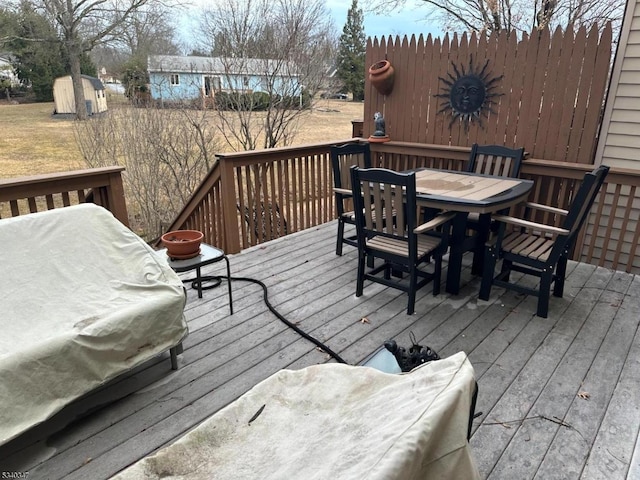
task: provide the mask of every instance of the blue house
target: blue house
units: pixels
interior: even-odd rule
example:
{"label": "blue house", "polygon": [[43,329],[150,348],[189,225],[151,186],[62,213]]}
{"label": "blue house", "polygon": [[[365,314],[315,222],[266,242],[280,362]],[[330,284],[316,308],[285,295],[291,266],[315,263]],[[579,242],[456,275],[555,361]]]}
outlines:
{"label": "blue house", "polygon": [[149,82],[151,97],[156,100],[170,102],[202,100],[204,105],[207,99],[212,99],[217,92],[264,92],[271,95],[292,96],[300,95],[302,87],[299,82],[299,76],[294,64],[282,60],[184,56],[150,55],[148,59]]}

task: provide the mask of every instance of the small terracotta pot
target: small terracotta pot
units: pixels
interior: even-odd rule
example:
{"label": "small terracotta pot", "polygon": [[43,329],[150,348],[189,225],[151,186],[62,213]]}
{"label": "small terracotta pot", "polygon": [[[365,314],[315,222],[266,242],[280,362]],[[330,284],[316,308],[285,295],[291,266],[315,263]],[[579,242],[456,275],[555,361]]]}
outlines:
{"label": "small terracotta pot", "polygon": [[203,233],[196,230],[178,230],[165,233],[161,238],[162,243],[167,249],[167,256],[176,258],[198,254],[203,237]]}
{"label": "small terracotta pot", "polygon": [[392,92],[393,87],[395,71],[390,62],[386,60],[382,60],[375,63],[369,67],[369,78],[372,84],[380,94],[387,95]]}

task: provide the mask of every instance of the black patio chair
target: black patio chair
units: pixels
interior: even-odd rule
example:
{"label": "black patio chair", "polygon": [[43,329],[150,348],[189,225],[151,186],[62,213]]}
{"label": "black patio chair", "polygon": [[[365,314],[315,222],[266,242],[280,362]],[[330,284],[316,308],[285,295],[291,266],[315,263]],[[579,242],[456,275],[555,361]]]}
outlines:
{"label": "black patio chair", "polygon": [[518,178],[524,154],[524,148],[513,149],[498,145],[482,145],[474,144],[471,150],[467,168],[468,172],[478,173],[487,175]]}
{"label": "black patio chair", "polygon": [[[483,300],[489,300],[492,284],[539,297],[536,315],[546,318],[548,314],[548,308],[551,286],[553,282],[553,296],[562,297],[563,293],[567,261],[578,234],[608,173],[609,167],[601,166],[586,174],[574,198],[569,210],[533,203],[526,203],[525,219],[501,215],[493,216],[499,224],[498,235],[486,245],[484,269],[479,298]],[[539,288],[531,288],[509,282],[510,271],[516,271],[540,277]],[[535,210],[546,212],[554,217],[564,217],[560,227],[542,224],[526,220],[530,213]],[[494,277],[494,268],[498,259],[503,259],[500,274]],[[506,228],[507,224],[517,227],[509,232]]]}
{"label": "black patio chair", "polygon": [[[367,169],[351,167],[351,176],[356,224],[358,251],[358,264],[356,296],[362,296],[364,281],[368,280],[407,292],[408,298],[407,314],[414,313],[416,291],[430,281],[433,281],[433,294],[437,295],[440,290],[442,263],[442,258],[448,248],[449,232],[449,223],[456,214],[450,213],[437,216],[425,224],[417,225],[416,186],[415,173],[398,173],[390,170],[377,168]],[[365,263],[372,265],[370,261],[376,258],[382,259],[383,263],[365,272]],[[434,272],[428,272],[423,268],[434,258]],[[396,274],[403,272],[409,274],[404,278],[396,278]]]}
{"label": "black patio chair", "polygon": [[[483,145],[473,144],[470,154],[467,168],[468,172],[504,177],[518,178],[524,154],[524,148],[514,149],[499,145]],[[489,229],[497,229],[496,224],[490,221],[489,215],[482,216],[476,213],[469,213],[467,220],[467,228],[473,232],[482,232],[483,236],[479,237],[475,234],[470,235],[465,242],[465,251],[474,250],[474,260],[471,273],[478,274],[482,271],[484,248],[484,242]],[[507,214],[509,210],[498,213]]]}
{"label": "black patio chair", "polygon": [[351,185],[351,180],[349,170],[353,165],[364,168],[371,168],[371,162],[370,148],[368,143],[360,143],[356,144],[347,144],[340,146],[331,146],[330,151],[333,171],[334,183],[334,190],[338,221],[338,227],[336,249],[336,255],[342,255],[342,251],[343,243],[356,247],[357,243],[356,235],[351,235],[346,238],[344,234],[345,228],[345,224],[355,225],[355,216],[353,211],[353,207]]}

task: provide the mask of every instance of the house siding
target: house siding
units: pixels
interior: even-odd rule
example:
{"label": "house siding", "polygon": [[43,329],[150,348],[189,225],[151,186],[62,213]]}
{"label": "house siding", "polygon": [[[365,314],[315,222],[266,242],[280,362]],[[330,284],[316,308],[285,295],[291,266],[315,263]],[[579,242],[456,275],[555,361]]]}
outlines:
{"label": "house siding", "polygon": [[640,169],[640,0],[629,0],[622,29],[619,47],[614,66],[601,132],[601,136],[596,156],[596,164],[604,164],[614,167],[634,169]]}
{"label": "house siding", "polygon": [[[149,77],[150,91],[152,98],[159,100],[174,101],[195,100],[205,95],[205,77],[218,77],[221,91],[271,91],[284,96],[299,94],[300,86],[296,75],[275,75],[268,73],[269,65],[264,63],[269,61],[252,59],[241,66],[242,71],[236,73],[228,71],[229,65],[225,66],[220,60],[215,58],[191,57],[151,56],[149,60]],[[179,85],[171,85],[171,75],[179,75]],[[268,74],[272,77],[273,88],[268,88],[266,79]],[[287,66],[283,71],[292,71]]]}
{"label": "house siding", "polygon": [[171,85],[171,79],[172,73],[157,72],[153,72],[149,74],[150,80],[150,91],[152,98],[168,100],[183,100],[196,99],[200,97],[203,83],[202,74],[198,73],[176,73],[179,77],[179,85]]}
{"label": "house siding", "polygon": [[[640,0],[628,0],[624,18],[616,57],[614,62],[595,161],[596,165],[602,164],[621,169],[640,170]],[[599,259],[602,266],[613,260],[613,253],[607,246],[610,238],[618,238],[624,245],[619,261],[626,263],[630,262],[630,256],[635,257],[631,270],[636,271],[640,266],[640,257],[630,250],[636,239],[631,232],[636,232],[640,226],[640,201],[634,188],[626,187],[617,192],[611,184],[604,187],[600,194],[605,195],[605,206],[602,219],[606,219],[607,224],[601,223],[595,231],[596,238],[587,238],[587,243],[594,245],[594,258]],[[588,221],[587,232],[595,224],[596,214],[592,212]],[[631,211],[626,219],[621,217],[624,206],[628,206]],[[626,223],[626,232],[623,236],[621,228]],[[612,228],[608,232],[608,223]]]}

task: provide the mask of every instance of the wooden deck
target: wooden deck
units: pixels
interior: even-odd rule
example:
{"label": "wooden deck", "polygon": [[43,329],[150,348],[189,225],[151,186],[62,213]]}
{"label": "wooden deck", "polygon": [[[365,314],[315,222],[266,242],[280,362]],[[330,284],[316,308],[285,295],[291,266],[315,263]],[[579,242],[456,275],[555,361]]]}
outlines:
{"label": "wooden deck", "polygon": [[[377,285],[365,285],[364,297],[355,298],[356,250],[345,246],[345,256],[335,256],[335,222],[265,244],[231,257],[232,276],[257,278],[268,284],[270,301],[284,316],[321,340],[351,363],[357,364],[391,337],[408,347],[410,331],[444,357],[465,350],[475,368],[479,385],[478,407],[482,416],[475,421],[471,444],[482,476],[491,479],[640,479],[640,332],[640,277],[571,262],[563,300],[552,297],[548,319],[534,317],[536,299],[495,288],[490,302],[477,301],[479,278],[471,276],[467,257],[460,294],[432,296],[428,286],[419,293],[415,315],[406,316],[406,294]],[[199,301],[195,291],[189,290],[186,312],[191,330],[177,371],[171,371],[167,354],[69,407],[49,421],[0,448],[0,471],[30,471],[29,478],[105,479],[144,456],[169,443],[279,369],[299,368],[328,360],[328,356],[281,323],[266,308],[260,286],[240,281],[233,283],[234,315],[230,316],[226,288],[209,289]],[[222,262],[204,272],[223,274]],[[65,426],[79,411],[93,411]]]}

